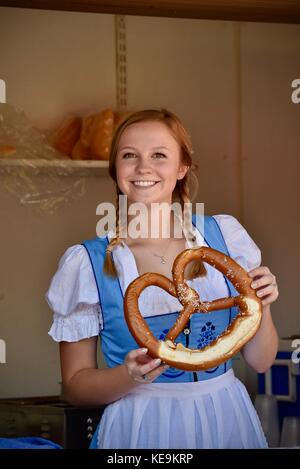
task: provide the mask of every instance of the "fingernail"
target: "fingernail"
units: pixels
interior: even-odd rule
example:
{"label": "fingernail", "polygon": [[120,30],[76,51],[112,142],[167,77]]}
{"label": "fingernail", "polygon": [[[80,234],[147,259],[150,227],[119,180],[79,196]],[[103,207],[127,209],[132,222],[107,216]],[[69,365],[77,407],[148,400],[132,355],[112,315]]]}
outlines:
{"label": "fingernail", "polygon": [[147,353],[148,351],[148,349],[146,348],[142,348],[141,351],[141,353]]}
{"label": "fingernail", "polygon": [[256,288],[257,286],[257,282],[256,284],[255,282],[251,284],[251,286],[252,288]]}
{"label": "fingernail", "polygon": [[154,360],[155,364],[160,364],[161,363],[161,359],[156,359]]}

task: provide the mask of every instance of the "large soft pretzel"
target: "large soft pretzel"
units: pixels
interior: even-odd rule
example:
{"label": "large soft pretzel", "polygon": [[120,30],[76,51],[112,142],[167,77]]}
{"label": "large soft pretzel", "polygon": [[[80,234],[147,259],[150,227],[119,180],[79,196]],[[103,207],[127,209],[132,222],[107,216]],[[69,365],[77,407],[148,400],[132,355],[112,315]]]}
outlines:
{"label": "large soft pretzel", "polygon": [[[174,262],[172,270],[173,282],[161,274],[155,273],[145,273],[130,283],[126,291],[124,301],[124,308],[125,316],[129,329],[139,346],[147,348],[150,356],[160,358],[164,362],[179,369],[195,371],[208,369],[216,366],[228,360],[235,354],[253,337],[260,325],[262,313],[261,302],[251,285],[252,280],[241,266],[228,256],[211,248],[202,247],[185,250],[177,256]],[[157,339],[152,333],[139,310],[138,302],[139,296],[144,289],[152,285],[160,287],[179,299],[183,307],[174,324],[167,334],[164,341]],[[203,349],[190,349],[185,347],[180,343],[174,342],[188,322],[191,315],[195,313],[208,313],[212,311],[238,306],[239,312],[227,329],[218,337]],[[201,302],[198,293],[186,284],[184,277],[184,271],[187,264],[193,260],[201,260],[211,265],[223,273],[232,283],[240,295],[235,297],[228,297],[205,302]]]}

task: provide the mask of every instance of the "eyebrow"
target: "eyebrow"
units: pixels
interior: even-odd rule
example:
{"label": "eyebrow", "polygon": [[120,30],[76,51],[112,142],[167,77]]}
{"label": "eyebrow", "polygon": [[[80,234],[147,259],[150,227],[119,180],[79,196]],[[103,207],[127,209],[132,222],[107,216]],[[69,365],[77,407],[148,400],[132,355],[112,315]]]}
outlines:
{"label": "eyebrow", "polygon": [[[156,147],[152,147],[151,150],[155,150],[162,149],[168,150],[168,147],[162,146],[158,146]],[[137,148],[130,146],[124,146],[126,147],[122,147],[119,151],[121,151],[125,149],[137,150],[135,149]]]}

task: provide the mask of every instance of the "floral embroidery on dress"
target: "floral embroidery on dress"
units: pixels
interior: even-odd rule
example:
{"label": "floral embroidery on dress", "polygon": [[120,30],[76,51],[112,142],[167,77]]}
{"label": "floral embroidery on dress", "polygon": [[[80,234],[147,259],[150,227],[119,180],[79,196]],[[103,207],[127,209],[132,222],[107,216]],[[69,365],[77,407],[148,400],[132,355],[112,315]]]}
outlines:
{"label": "floral embroidery on dress", "polygon": [[201,329],[200,337],[197,340],[197,344],[199,349],[202,349],[215,339],[217,338],[216,329],[216,328],[212,322],[206,322],[206,323]]}

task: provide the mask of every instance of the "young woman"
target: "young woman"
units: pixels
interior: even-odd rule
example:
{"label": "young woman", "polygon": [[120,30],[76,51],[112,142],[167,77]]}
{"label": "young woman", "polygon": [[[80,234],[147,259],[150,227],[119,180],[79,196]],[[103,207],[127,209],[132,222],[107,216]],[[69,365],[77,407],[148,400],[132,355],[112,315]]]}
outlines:
{"label": "young woman", "polygon": [[[244,385],[234,375],[230,361],[206,372],[186,372],[169,367],[147,355],[147,350],[139,348],[130,333],[124,320],[123,303],[124,294],[129,283],[144,272],[157,272],[171,278],[172,265],[176,256],[186,248],[207,245],[227,253],[245,268],[253,279],[253,286],[263,303],[263,318],[258,332],[243,348],[242,353],[247,363],[258,372],[263,372],[271,366],[277,351],[277,334],[271,318],[270,305],[277,299],[278,293],[275,277],[267,267],[260,266],[260,251],[240,223],[231,215],[218,215],[204,218],[204,234],[195,218],[195,239],[175,236],[175,218],[171,211],[168,220],[151,216],[152,203],[169,204],[176,200],[182,205],[189,201],[189,181],[192,170],[192,147],[189,136],[178,117],[166,110],[145,110],[129,115],[116,130],[110,150],[110,174],[116,184],[116,196],[126,195],[129,209],[136,201],[144,205],[146,212],[145,222],[150,234],[154,223],[159,237],[134,237],[129,231],[124,238],[118,223],[114,233],[70,247],[63,256],[47,294],[47,300],[54,313],[54,322],[49,334],[60,344],[62,379],[68,400],[75,405],[92,406],[108,404],[93,439],[92,447],[105,448],[261,448],[267,446],[259,421]],[[181,308],[179,301],[158,287],[150,286],[140,295],[140,310],[157,337],[164,338]],[[217,337],[228,325],[237,312],[233,308],[204,315],[193,315],[193,320],[179,340],[201,348]],[[187,281],[201,296],[203,301],[231,295],[234,288],[220,272],[208,265],[196,261],[187,267],[185,274]],[[98,335],[108,368],[98,370],[96,359]],[[171,235],[167,238],[163,236],[162,222],[167,223]],[[132,214],[128,219],[128,226],[132,219]]]}

